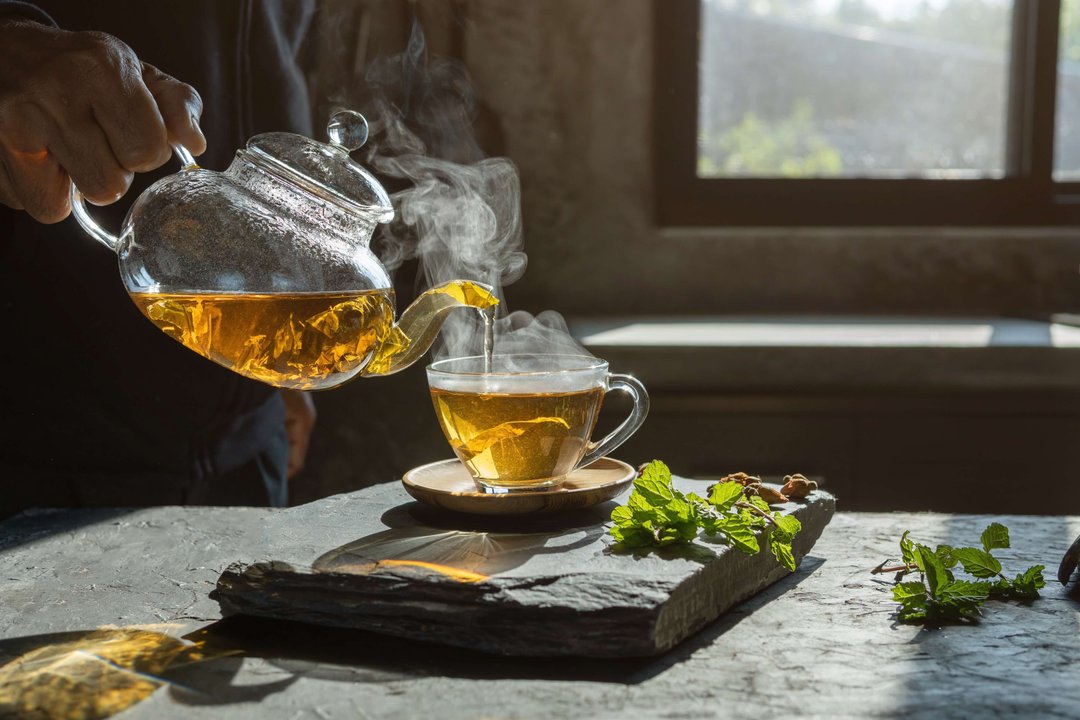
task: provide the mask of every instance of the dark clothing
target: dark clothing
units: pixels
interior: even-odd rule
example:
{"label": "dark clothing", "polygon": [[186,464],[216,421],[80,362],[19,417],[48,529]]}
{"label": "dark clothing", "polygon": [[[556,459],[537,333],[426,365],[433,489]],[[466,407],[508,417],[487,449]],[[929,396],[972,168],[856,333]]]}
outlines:
{"label": "dark clothing", "polygon": [[[113,254],[81,231],[73,218],[54,226],[39,225],[28,214],[0,207],[0,315],[7,326],[0,352],[0,407],[6,419],[0,432],[0,516],[33,505],[140,505],[170,503],[284,504],[287,451],[281,397],[273,388],[239,376],[186,349],[151,325],[126,296]],[[35,4],[62,28],[100,30],[128,43],[141,59],[197,88],[206,105],[201,124],[209,146],[199,165],[221,171],[252,134],[283,129],[311,136],[309,106],[298,56],[314,10],[312,2],[277,0],[191,0],[100,2],[42,0]],[[112,208],[91,208],[102,224],[116,231],[133,199],[155,178],[177,169],[175,162],[159,173],[138,177],[129,193]],[[0,0],[0,15],[27,12],[26,6]]]}

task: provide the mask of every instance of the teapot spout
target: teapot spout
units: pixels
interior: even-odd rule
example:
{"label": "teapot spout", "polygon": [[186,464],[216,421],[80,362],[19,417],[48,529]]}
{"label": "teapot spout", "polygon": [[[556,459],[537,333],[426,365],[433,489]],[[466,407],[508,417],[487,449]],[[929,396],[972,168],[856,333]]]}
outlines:
{"label": "teapot spout", "polygon": [[484,313],[491,313],[499,301],[490,286],[470,281],[454,280],[430,289],[418,297],[401,315],[362,372],[365,377],[390,375],[405,369],[421,358],[431,346],[449,313],[458,308],[474,308]]}

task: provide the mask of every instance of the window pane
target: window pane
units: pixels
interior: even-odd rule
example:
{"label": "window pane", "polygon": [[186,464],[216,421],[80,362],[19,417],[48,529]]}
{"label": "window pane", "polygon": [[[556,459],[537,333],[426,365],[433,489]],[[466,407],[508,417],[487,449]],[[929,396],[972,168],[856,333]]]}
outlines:
{"label": "window pane", "polygon": [[1056,110],[1054,180],[1074,181],[1080,179],[1080,0],[1063,0],[1062,5],[1060,27]]}
{"label": "window pane", "polygon": [[962,178],[1001,177],[1004,169],[1011,0],[702,0],[698,137],[698,175],[702,177],[879,177]]}

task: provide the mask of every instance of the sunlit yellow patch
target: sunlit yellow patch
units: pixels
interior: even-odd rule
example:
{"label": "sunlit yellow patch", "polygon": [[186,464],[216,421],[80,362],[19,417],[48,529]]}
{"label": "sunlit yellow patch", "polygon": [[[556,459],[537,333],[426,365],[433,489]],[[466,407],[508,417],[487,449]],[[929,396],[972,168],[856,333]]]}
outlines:
{"label": "sunlit yellow patch", "polygon": [[371,562],[338,564],[332,571],[337,572],[346,572],[354,574],[373,574],[381,569],[414,568],[433,572],[452,580],[464,583],[476,583],[486,581],[489,576],[479,573],[443,564],[419,560],[395,559],[385,559]]}
{"label": "sunlit yellow patch", "polygon": [[449,578],[460,582],[471,583],[481,582],[487,580],[488,576],[482,574],[445,565],[430,562],[415,560],[400,560],[388,559],[379,561],[375,564],[379,567],[415,567],[433,571]]}
{"label": "sunlit yellow patch", "polygon": [[121,628],[105,627],[84,634],[75,639],[51,644],[29,651],[0,667],[0,717],[34,718],[44,720],[92,720],[109,717],[143,700],[167,682],[158,676],[168,669],[208,659],[201,642],[190,642],[153,629],[133,627]]}

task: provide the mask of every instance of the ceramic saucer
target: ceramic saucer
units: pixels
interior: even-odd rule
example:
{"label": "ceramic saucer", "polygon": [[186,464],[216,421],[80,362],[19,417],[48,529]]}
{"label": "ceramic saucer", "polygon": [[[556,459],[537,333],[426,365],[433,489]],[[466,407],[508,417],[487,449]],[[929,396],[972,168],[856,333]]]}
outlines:
{"label": "ceramic saucer", "polygon": [[407,492],[420,502],[447,510],[466,513],[493,515],[539,514],[572,510],[595,505],[614,498],[629,487],[636,475],[636,470],[624,462],[610,458],[602,458],[570,474],[561,486],[553,488],[492,494],[480,491],[462,463],[456,459],[444,460],[415,468],[405,473],[402,481]]}

